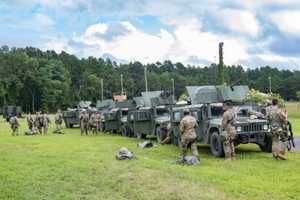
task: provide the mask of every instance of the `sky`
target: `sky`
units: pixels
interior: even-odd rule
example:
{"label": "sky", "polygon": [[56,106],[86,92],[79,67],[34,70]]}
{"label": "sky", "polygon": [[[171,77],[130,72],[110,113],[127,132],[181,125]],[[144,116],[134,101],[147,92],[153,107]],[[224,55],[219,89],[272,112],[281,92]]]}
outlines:
{"label": "sky", "polygon": [[144,63],[150,63],[167,60],[193,65],[203,66],[218,62],[218,42],[224,42],[224,61],[226,65],[240,64],[246,68],[253,68],[267,65],[281,69],[300,69],[300,0],[294,0],[63,0],[0,0],[0,46],[5,45],[17,47],[33,46],[45,50],[54,50],[59,53],[64,51],[82,58],[91,56],[98,57],[108,57],[122,62],[137,61]]}

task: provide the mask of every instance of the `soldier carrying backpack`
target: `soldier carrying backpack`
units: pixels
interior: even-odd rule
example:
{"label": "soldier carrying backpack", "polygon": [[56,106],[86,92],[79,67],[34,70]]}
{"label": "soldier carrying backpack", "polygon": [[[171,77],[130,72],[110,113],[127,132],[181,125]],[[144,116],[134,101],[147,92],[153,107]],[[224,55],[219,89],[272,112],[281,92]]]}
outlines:
{"label": "soldier carrying backpack", "polygon": [[14,136],[19,135],[18,130],[18,129],[20,125],[17,117],[16,116],[12,116],[11,118],[10,116],[9,122],[11,126],[12,131],[12,135]]}

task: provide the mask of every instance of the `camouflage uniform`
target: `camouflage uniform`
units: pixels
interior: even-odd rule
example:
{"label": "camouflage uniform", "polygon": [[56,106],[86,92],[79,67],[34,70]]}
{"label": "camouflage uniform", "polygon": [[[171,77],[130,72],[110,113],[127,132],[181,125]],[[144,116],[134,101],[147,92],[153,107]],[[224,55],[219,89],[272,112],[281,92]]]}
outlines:
{"label": "camouflage uniform", "polygon": [[80,122],[81,134],[82,136],[84,132],[87,136],[88,135],[89,119],[89,114],[86,112],[85,112],[81,114],[80,117]]}
{"label": "camouflage uniform", "polygon": [[39,130],[39,134],[42,134],[43,122],[43,120],[44,122],[43,117],[39,111],[36,115],[34,122],[35,126]]}
{"label": "camouflage uniform", "polygon": [[34,124],[34,120],[31,114],[29,114],[26,119],[27,121],[28,127],[30,132],[31,131],[32,131]]}
{"label": "camouflage uniform", "polygon": [[46,114],[45,114],[41,117],[43,117],[43,130],[45,136],[48,132],[49,125],[51,122],[49,116]]}
{"label": "camouflage uniform", "polygon": [[102,123],[101,119],[101,115],[98,111],[98,113],[96,113],[96,120],[95,118],[96,122],[96,127],[97,131],[102,131],[102,124],[100,123]]}
{"label": "camouflage uniform", "polygon": [[55,132],[60,132],[61,131],[61,127],[63,120],[63,116],[61,112],[59,111],[58,111],[55,116],[55,120],[56,128]]}
{"label": "camouflage uniform", "polygon": [[19,135],[18,133],[18,129],[20,125],[18,120],[16,116],[14,116],[9,119],[10,126],[11,124],[12,134],[14,136]]}
{"label": "camouflage uniform", "polygon": [[168,123],[167,127],[166,128],[167,134],[166,138],[162,141],[161,140],[161,144],[169,144],[171,141],[171,123]]}
{"label": "camouflage uniform", "polygon": [[93,113],[90,118],[89,122],[90,128],[91,126],[92,133],[93,135],[98,133],[97,128],[96,115],[97,114]]}
{"label": "camouflage uniform", "polygon": [[198,156],[197,143],[197,136],[195,130],[198,126],[197,121],[193,116],[187,115],[181,120],[180,125],[180,130],[182,134],[181,137],[181,144],[182,156],[185,157],[187,153],[187,150],[190,143],[191,146],[192,153],[194,156]]}
{"label": "camouflage uniform", "polygon": [[226,159],[234,159],[235,155],[234,139],[236,134],[236,131],[234,126],[233,125],[234,122],[236,117],[232,109],[230,108],[224,112],[222,121],[222,125],[223,135],[225,138],[223,143],[223,147]]}
{"label": "camouflage uniform", "polygon": [[283,127],[287,119],[287,116],[277,107],[279,106],[272,106],[267,116],[270,124],[272,136],[272,153],[275,159],[286,159],[285,156],[285,148],[280,139],[282,139],[284,136],[283,131]]}

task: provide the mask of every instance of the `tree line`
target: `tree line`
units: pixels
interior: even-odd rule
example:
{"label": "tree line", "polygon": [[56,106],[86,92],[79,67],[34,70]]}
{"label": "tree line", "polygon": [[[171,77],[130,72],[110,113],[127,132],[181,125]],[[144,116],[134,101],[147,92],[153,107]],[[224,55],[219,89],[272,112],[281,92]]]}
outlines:
{"label": "tree line", "polygon": [[[120,76],[122,73],[124,81],[124,89],[128,97],[140,96],[140,93],[145,90],[144,69],[146,66],[147,70],[148,84],[149,90],[167,90],[172,91],[172,79],[174,79],[175,87],[175,95],[177,98],[185,92],[185,86],[192,85],[215,85],[218,80],[218,67],[215,63],[205,67],[190,66],[179,63],[173,63],[170,61],[158,62],[146,65],[139,62],[133,62],[126,64],[118,64],[112,61],[94,57],[84,58],[78,58],[63,51],[59,54],[54,51],[41,51],[40,49],[31,47],[23,48],[10,48],[7,46],[2,46],[0,50],[0,106],[11,105],[21,105],[24,111],[35,111],[39,110],[52,111],[58,108],[65,108],[74,106],[81,100],[89,100],[95,102],[101,98],[101,79],[103,79],[103,91],[104,99],[111,98],[115,94],[119,94],[121,89]],[[252,69],[244,69],[241,65],[224,67],[224,80],[228,85],[237,82],[248,85],[251,88],[265,92],[269,92],[269,81],[268,77],[272,77],[272,92],[278,93],[286,100],[293,100],[297,99],[296,91],[300,91],[300,71],[282,70],[268,66]]]}

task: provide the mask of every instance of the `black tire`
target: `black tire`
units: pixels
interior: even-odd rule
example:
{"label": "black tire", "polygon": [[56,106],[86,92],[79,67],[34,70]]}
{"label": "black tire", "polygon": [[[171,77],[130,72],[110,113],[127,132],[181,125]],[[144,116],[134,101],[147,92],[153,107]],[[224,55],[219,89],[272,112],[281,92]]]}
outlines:
{"label": "black tire", "polygon": [[158,127],[155,129],[155,132],[157,140],[158,143],[162,142],[166,137],[167,135],[165,131]]}
{"label": "black tire", "polygon": [[140,139],[146,139],[146,135],[142,133],[137,133],[137,138]]}
{"label": "black tire", "polygon": [[268,135],[266,135],[265,138],[265,143],[263,144],[259,144],[260,149],[264,152],[271,153],[272,151],[272,137]]}
{"label": "black tire", "polygon": [[72,128],[73,128],[73,124],[69,124],[69,127]]}
{"label": "black tire", "polygon": [[223,143],[221,139],[221,136],[217,133],[219,132],[213,132],[210,138],[210,142],[211,152],[214,156],[219,157],[223,157],[224,155]]}
{"label": "black tire", "polygon": [[65,123],[66,128],[70,128],[70,125],[67,123]]}

